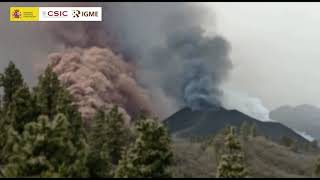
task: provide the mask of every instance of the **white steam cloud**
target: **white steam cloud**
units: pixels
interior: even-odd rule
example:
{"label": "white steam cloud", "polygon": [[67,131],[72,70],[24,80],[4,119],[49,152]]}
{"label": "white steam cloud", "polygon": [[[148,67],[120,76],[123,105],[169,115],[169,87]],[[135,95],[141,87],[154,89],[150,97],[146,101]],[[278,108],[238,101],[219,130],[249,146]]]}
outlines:
{"label": "white steam cloud", "polygon": [[223,91],[222,100],[222,106],[223,106],[227,109],[232,110],[230,109],[235,109],[249,116],[261,121],[275,121],[269,118],[269,111],[262,103],[260,99],[254,97],[250,97],[250,96],[242,92],[238,91],[234,91],[225,88]]}
{"label": "white steam cloud", "polygon": [[[223,95],[221,99],[222,103],[222,106],[227,109],[232,110],[234,109],[239,111],[251,117],[264,122],[275,122],[275,120],[270,119],[269,114],[269,110],[265,107],[260,99],[255,97],[251,97],[247,94],[239,91],[229,90],[231,89],[224,88],[223,91]],[[293,129],[295,132],[310,142],[311,142],[316,139],[310,135],[306,132],[297,130],[298,129]]]}
{"label": "white steam cloud", "polygon": [[293,129],[295,132],[310,142],[314,141],[315,139],[315,138],[308,134],[307,133],[307,132],[300,131],[295,129]]}

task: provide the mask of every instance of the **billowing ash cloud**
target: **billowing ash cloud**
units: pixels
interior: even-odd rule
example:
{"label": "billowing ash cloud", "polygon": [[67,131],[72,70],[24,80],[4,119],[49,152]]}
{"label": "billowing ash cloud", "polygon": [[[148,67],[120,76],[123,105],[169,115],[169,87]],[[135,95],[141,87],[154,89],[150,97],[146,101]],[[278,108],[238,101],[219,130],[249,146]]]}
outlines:
{"label": "billowing ash cloud", "polygon": [[[170,66],[170,59],[176,61],[180,66],[184,67],[182,71],[177,73],[175,70],[173,74],[169,74],[174,78],[178,78],[180,84],[178,84],[178,92],[172,95],[180,97],[178,100],[185,103],[193,109],[199,109],[216,107],[220,106],[220,99],[221,93],[219,89],[220,82],[226,77],[231,64],[228,58],[229,46],[227,42],[221,37],[205,38],[201,29],[185,29],[187,30],[174,32],[168,36],[166,49],[163,51],[161,55],[157,56],[158,60],[168,58],[168,63]],[[171,79],[170,75],[167,79]]]}
{"label": "billowing ash cloud", "polygon": [[168,105],[156,103],[164,99],[169,99],[171,103],[172,111],[187,105],[194,109],[209,108],[220,106],[220,100],[221,92],[219,88],[221,82],[226,78],[231,67],[231,62],[229,58],[230,44],[222,37],[217,35],[207,36],[204,27],[206,18],[206,9],[189,4],[177,3],[163,3],[153,4],[143,3],[141,4],[116,4],[106,16],[106,26],[113,24],[110,31],[117,32],[119,50],[126,56],[135,62],[139,68],[138,75],[138,79],[147,89],[151,90],[152,96],[160,112],[167,113],[168,109],[162,109]]}
{"label": "billowing ash cloud", "polygon": [[91,48],[77,48],[67,49],[62,52],[56,53],[52,53],[49,57],[56,73],[61,81],[68,89],[75,99],[75,103],[79,105],[80,111],[85,119],[85,120],[89,120],[94,116],[96,109],[104,106],[108,109],[112,108],[112,104],[116,104],[123,108],[121,110],[126,116],[126,120],[131,118],[126,114],[135,115],[141,112],[151,112],[152,109],[148,95],[136,82],[134,78],[134,68],[125,62],[118,56],[113,53],[110,49],[104,48],[93,47]]}
{"label": "billowing ash cloud", "polygon": [[[61,50],[49,55],[49,60],[62,83],[67,87],[75,99],[75,103],[79,105],[79,109],[85,120],[90,120],[93,116],[98,108],[104,107],[108,110],[111,106],[115,104],[120,106],[123,114],[129,119],[133,116],[135,116],[142,112],[149,114],[153,114],[154,109],[151,102],[148,92],[138,83],[135,75],[137,70],[133,62],[125,61],[120,54],[115,54],[116,46],[113,40],[113,35],[109,33],[109,26],[105,26],[100,22],[49,22],[43,24],[43,28],[47,31],[50,39],[60,46]],[[95,6],[95,3],[78,3],[74,6]],[[107,7],[103,7],[105,12]]]}
{"label": "billowing ash cloud", "polygon": [[62,44],[66,47],[87,47],[96,46],[103,47],[107,45],[109,40],[109,37],[102,26],[101,22],[47,22],[45,25],[46,30],[50,33],[51,37],[52,38],[58,43]]}

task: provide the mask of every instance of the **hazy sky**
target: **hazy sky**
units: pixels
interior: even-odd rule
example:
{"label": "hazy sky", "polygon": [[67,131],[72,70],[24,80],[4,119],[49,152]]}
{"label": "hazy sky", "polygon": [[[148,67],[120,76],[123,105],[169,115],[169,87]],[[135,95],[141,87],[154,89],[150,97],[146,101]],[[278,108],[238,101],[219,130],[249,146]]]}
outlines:
{"label": "hazy sky", "polygon": [[[225,86],[229,88],[249,94],[251,96],[260,98],[264,104],[270,109],[277,107],[284,104],[294,105],[307,103],[320,106],[320,39],[320,3],[205,3],[216,15],[216,21],[212,19],[212,25],[231,42],[232,48],[232,53],[231,55],[234,66],[229,79]],[[48,53],[46,49],[40,49],[43,47],[37,47],[40,53],[28,54],[33,47],[34,37],[27,36],[28,32],[37,30],[31,27],[27,28],[20,25],[12,25],[8,26],[8,4],[0,4],[0,51],[1,55],[0,66],[2,67],[7,64],[8,59],[19,59],[21,60],[17,63],[19,67],[32,66],[22,58],[29,56],[36,59]],[[22,41],[27,41],[31,44],[22,48],[17,48]],[[48,44],[47,40],[42,34],[38,34],[37,38],[42,39],[42,43]],[[25,72],[31,76],[32,72]]]}
{"label": "hazy sky", "polygon": [[320,35],[320,3],[211,3],[206,4],[216,12],[216,27],[220,33],[224,35],[231,43],[233,48],[232,53],[232,59],[234,66],[231,76],[226,86],[247,93],[251,96],[259,97],[269,109],[285,104],[294,105],[306,103],[320,106]]}

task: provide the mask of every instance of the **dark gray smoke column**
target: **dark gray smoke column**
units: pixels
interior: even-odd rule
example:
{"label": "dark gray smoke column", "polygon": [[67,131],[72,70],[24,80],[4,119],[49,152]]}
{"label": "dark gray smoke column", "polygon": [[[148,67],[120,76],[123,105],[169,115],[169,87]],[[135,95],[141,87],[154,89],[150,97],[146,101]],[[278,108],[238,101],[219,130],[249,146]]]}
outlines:
{"label": "dark gray smoke column", "polygon": [[219,88],[220,83],[226,78],[232,65],[228,55],[230,50],[229,44],[224,38],[217,35],[211,36],[206,36],[203,26],[205,20],[210,19],[212,24],[212,17],[208,17],[205,9],[192,4],[180,3],[137,3],[133,4],[117,4],[113,5],[106,17],[107,27],[117,33],[120,51],[126,56],[135,61],[139,68],[139,79],[143,85],[147,87],[150,91],[158,109],[164,113],[169,113],[187,105],[194,109],[212,108],[220,106],[220,100],[221,92]]}
{"label": "dark gray smoke column", "polygon": [[179,87],[178,92],[174,92],[173,96],[179,97],[178,101],[186,103],[190,107],[197,110],[202,109],[220,107],[220,102],[219,97],[221,96],[219,88],[219,85],[223,79],[227,76],[227,73],[231,64],[228,58],[229,49],[229,45],[223,38],[218,36],[210,38],[204,36],[203,31],[197,27],[177,31],[168,34],[165,48],[160,55],[155,57],[159,61],[166,58],[168,61],[168,65],[170,65],[170,60],[174,60],[182,66],[182,71],[171,76],[173,77],[167,77],[168,81],[172,78],[177,78],[182,83],[175,82]]}

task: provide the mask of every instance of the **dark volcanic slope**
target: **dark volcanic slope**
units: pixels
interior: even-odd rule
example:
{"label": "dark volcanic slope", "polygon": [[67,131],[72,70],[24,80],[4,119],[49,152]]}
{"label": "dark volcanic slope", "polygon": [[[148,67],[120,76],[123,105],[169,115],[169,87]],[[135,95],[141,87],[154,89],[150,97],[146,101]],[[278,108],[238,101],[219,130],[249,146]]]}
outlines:
{"label": "dark volcanic slope", "polygon": [[169,131],[173,134],[181,137],[184,136],[203,136],[212,135],[217,133],[228,125],[240,127],[242,123],[246,121],[249,124],[255,123],[257,130],[257,134],[269,137],[273,140],[278,141],[284,136],[286,136],[296,140],[301,143],[307,143],[308,141],[299,135],[289,128],[277,122],[262,122],[248,116],[238,111],[234,110],[228,110],[221,108],[217,111],[193,111],[189,108],[184,108],[171,116],[163,122],[168,126]]}

